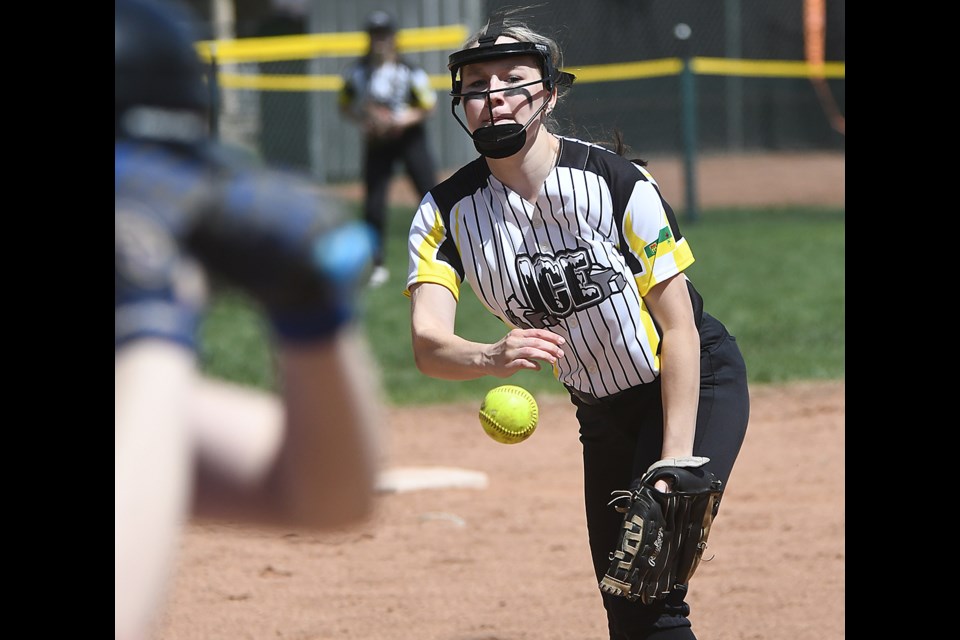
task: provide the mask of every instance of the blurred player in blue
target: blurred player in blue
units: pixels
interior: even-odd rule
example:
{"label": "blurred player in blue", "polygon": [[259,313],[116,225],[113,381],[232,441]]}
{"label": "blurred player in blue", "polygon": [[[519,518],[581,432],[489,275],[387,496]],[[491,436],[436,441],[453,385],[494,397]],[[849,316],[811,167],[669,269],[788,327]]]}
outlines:
{"label": "blurred player in blue", "polygon": [[[147,639],[164,602],[184,522],[192,516],[287,527],[336,527],[359,523],[371,514],[379,455],[380,401],[376,374],[359,326],[357,296],[369,275],[374,241],[368,228],[319,196],[308,180],[260,168],[236,166],[208,136],[209,93],[194,46],[193,15],[178,5],[147,0],[115,0],[115,638]],[[275,339],[278,395],[201,376],[197,361],[197,331],[209,285],[221,283],[237,287],[261,304]]]}

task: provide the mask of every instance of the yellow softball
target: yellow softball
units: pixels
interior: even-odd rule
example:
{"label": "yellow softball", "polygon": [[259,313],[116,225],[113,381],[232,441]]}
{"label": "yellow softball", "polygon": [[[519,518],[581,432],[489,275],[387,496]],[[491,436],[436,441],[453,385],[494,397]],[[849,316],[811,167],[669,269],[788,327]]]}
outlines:
{"label": "yellow softball", "polygon": [[526,440],[534,431],[538,423],[539,413],[537,402],[526,389],[513,385],[502,385],[490,390],[486,395],[480,407],[479,418],[484,431],[495,441],[506,444],[514,444]]}

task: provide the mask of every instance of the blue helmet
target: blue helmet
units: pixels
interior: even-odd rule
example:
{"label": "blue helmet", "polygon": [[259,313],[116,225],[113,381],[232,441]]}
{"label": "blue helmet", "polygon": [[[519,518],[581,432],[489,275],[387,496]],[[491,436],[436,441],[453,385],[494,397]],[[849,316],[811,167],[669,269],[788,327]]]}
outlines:
{"label": "blue helmet", "polygon": [[195,17],[185,6],[153,0],[115,0],[115,112],[116,138],[143,138],[174,142],[191,142],[207,137],[207,119],[211,101],[203,67],[194,44],[199,39],[194,32]]}

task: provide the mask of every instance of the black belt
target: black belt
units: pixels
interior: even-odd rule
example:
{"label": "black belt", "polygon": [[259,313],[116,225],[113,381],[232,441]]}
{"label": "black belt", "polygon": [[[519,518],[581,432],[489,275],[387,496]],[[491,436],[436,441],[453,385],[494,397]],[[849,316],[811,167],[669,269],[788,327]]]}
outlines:
{"label": "black belt", "polygon": [[565,385],[570,395],[581,401],[582,403],[593,406],[601,404],[601,400],[592,395],[578,390],[572,387]]}
{"label": "black belt", "polygon": [[569,393],[586,405],[597,406],[610,404],[616,401],[635,388],[625,390],[600,398],[566,385],[565,385]]}
{"label": "black belt", "polygon": [[566,385],[564,385],[572,397],[577,399],[586,405],[593,406],[598,406],[609,405],[629,397],[635,397],[639,394],[651,391],[651,383],[637,385],[601,398]]}

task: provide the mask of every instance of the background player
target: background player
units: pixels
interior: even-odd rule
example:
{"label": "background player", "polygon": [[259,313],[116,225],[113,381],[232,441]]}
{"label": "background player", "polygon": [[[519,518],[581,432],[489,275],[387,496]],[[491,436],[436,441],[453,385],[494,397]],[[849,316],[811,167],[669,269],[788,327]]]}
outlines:
{"label": "background player", "polygon": [[[310,183],[290,176],[228,164],[206,134],[208,94],[189,29],[193,16],[175,5],[144,0],[115,0],[115,637],[125,639],[147,638],[175,567],[181,526],[189,515],[285,527],[338,527],[356,523],[370,515],[379,453],[380,400],[373,366],[358,326],[356,292],[368,273],[373,240],[364,224],[352,223],[331,203],[318,200]],[[196,328],[204,305],[206,273],[241,288],[262,304],[276,340],[280,396],[207,378],[198,374]]]}
{"label": "background player", "polygon": [[345,68],[339,99],[340,112],[360,126],[363,137],[363,172],[365,184],[364,216],[376,233],[379,241],[370,280],[371,286],[380,286],[388,280],[389,272],[385,266],[383,240],[386,229],[387,196],[395,165],[401,161],[420,198],[436,183],[435,161],[430,150],[425,121],[434,111],[437,99],[426,72],[398,53],[396,38],[397,26],[393,16],[379,9],[368,16],[366,26],[370,41],[368,52]]}
{"label": "background player", "polygon": [[[450,58],[454,106],[462,104],[464,121],[454,113],[481,155],[430,191],[423,199],[410,227],[410,262],[407,285],[410,297],[413,348],[418,368],[427,375],[453,380],[490,376],[504,378],[546,362],[569,391],[577,412],[583,449],[585,502],[590,548],[598,583],[605,577],[623,517],[607,504],[613,491],[624,489],[661,458],[677,466],[704,466],[727,483],[748,424],[749,398],[745,365],[735,341],[720,322],[703,311],[702,299],[683,272],[695,259],[674,215],[642,161],[633,162],[603,147],[551,133],[546,123],[572,76],[561,71],[561,54],[557,44],[507,15],[493,20]],[[611,639],[688,640],[692,638],[684,585],[650,606],[602,591]],[[493,344],[478,343],[455,334],[455,318],[461,285],[466,280],[486,308],[513,329]]]}

